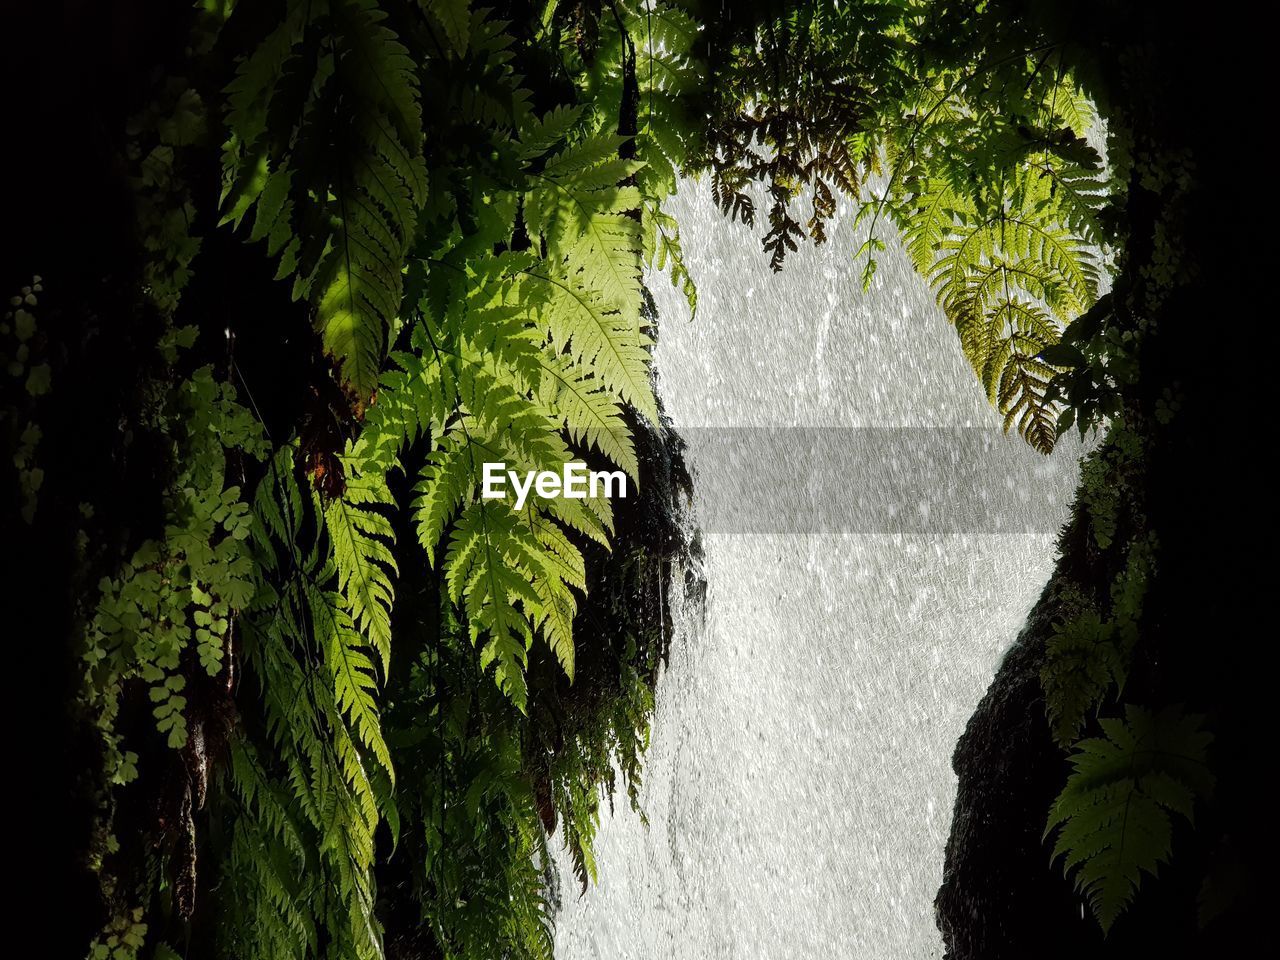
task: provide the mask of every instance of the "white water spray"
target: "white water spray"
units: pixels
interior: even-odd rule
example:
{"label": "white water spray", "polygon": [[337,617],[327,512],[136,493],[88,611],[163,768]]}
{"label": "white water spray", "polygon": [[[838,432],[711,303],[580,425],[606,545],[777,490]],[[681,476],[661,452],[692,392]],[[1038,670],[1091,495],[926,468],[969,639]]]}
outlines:
{"label": "white water spray", "polygon": [[[949,758],[955,742],[1051,570],[1054,528],[1065,516],[1075,450],[1061,450],[1051,507],[1033,497],[1017,500],[1022,480],[995,483],[976,506],[1021,515],[1031,533],[789,532],[705,534],[708,598],[705,621],[679,606],[679,589],[671,590],[677,625],[670,666],[661,680],[642,797],[648,829],[620,798],[597,839],[600,881],[579,900],[572,880],[565,884],[555,944],[560,960],[900,960],[942,956],[932,912],[956,785]],[[696,484],[695,511],[722,517],[740,508],[750,528],[768,529],[779,504],[745,495],[711,509],[703,500],[720,492],[713,477],[699,476],[710,457],[706,427],[985,427],[1000,445],[999,424],[924,283],[892,248],[884,254],[873,291],[861,294],[849,216],[835,226],[829,244],[793,253],[781,275],[770,275],[757,236],[719,216],[706,189],[689,183],[672,207],[681,224],[688,264],[699,284],[702,305],[694,322],[664,276],[650,278],[663,321],[657,359],[661,392],[676,426],[686,434]],[[847,478],[849,484],[918,485],[919,464],[868,463]],[[1022,447],[1009,455],[1031,477],[1044,466],[1039,454]]]}

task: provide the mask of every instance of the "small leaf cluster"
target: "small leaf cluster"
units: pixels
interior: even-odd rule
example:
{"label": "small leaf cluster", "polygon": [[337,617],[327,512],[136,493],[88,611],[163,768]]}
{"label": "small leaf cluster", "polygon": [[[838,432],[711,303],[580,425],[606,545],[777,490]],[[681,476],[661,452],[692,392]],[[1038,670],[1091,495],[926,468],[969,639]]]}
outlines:
{"label": "small leaf cluster", "polygon": [[34,404],[52,389],[52,371],[43,354],[49,338],[39,332],[36,311],[43,288],[42,277],[37,275],[10,298],[0,324],[0,365],[7,380],[21,385],[21,391],[14,391],[16,401],[3,407],[3,420],[6,431],[10,434],[8,448],[13,450],[13,465],[17,472],[21,502],[18,513],[26,524],[32,523],[37,509],[38,495],[44,480],[44,471],[37,460],[37,449],[43,435],[34,411]]}

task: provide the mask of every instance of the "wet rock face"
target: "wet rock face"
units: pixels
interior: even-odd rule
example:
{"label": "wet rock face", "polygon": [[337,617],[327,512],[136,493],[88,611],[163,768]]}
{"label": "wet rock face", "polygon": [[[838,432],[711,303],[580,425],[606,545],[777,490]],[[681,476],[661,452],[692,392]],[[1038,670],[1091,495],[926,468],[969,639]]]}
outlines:
{"label": "wet rock face", "polygon": [[952,761],[959,783],[951,831],[947,845],[943,882],[935,901],[937,921],[952,960],[1084,956],[1082,950],[1096,948],[1101,941],[1091,917],[1081,915],[1081,903],[1058,869],[1049,866],[1050,843],[1041,839],[1048,809],[1066,779],[1067,765],[1052,739],[1046,718],[1039,673],[1059,591],[1059,577],[1050,583],[960,738]]}
{"label": "wet rock face", "polygon": [[[1090,556],[1078,542],[1064,543],[1056,574],[970,721],[953,757],[959,790],[935,914],[952,960],[1022,957],[1158,958],[1250,956],[1275,939],[1274,799],[1262,785],[1274,748],[1274,680],[1253,637],[1274,633],[1274,590],[1259,582],[1258,544],[1274,542],[1274,496],[1243,493],[1274,489],[1273,477],[1262,478],[1248,410],[1274,408],[1274,378],[1233,377],[1244,320],[1226,336],[1204,335],[1197,317],[1252,316],[1248,304],[1274,301],[1274,271],[1243,253],[1274,241],[1274,223],[1257,218],[1248,204],[1223,203],[1221,190],[1239,164],[1234,137],[1251,123],[1238,91],[1252,88],[1272,58],[1262,34],[1242,32],[1229,17],[1171,17],[1146,4],[1003,0],[993,5],[1004,24],[1025,23],[1062,43],[1073,71],[1098,102],[1114,140],[1132,150],[1123,208],[1115,210],[1124,250],[1113,289],[1127,311],[1117,324],[1143,319],[1137,376],[1124,397],[1130,428],[1141,433],[1145,462],[1137,489],[1145,500],[1134,535],[1158,537],[1155,572],[1142,605],[1141,636],[1124,690],[1102,704],[1101,715],[1115,716],[1121,704],[1178,705],[1206,717],[1215,787],[1211,801],[1197,805],[1194,826],[1175,822],[1170,859],[1156,878],[1144,877],[1136,897],[1104,941],[1046,842],[1040,839],[1049,806],[1070,771],[1048,732],[1036,673],[1054,616],[1056,584],[1072,579],[1107,610],[1107,596],[1087,579],[1105,570],[1109,557]],[[1142,173],[1176,163],[1188,163],[1195,176],[1158,182]],[[1159,418],[1159,394],[1174,383],[1182,393],[1177,417]],[[1179,261],[1171,279],[1157,267],[1172,251]]]}
{"label": "wet rock face", "polygon": [[[1197,172],[1173,190],[1133,174],[1119,218],[1125,246],[1115,285],[1130,314],[1148,323],[1138,358],[1140,373],[1125,397],[1129,426],[1142,436],[1141,480],[1123,495],[1127,503],[1140,490],[1143,505],[1130,536],[1157,536],[1156,570],[1142,604],[1140,639],[1123,692],[1110,694],[1099,713],[1115,717],[1121,704],[1176,705],[1206,717],[1215,787],[1211,801],[1197,805],[1194,826],[1175,821],[1170,861],[1142,885],[1105,940],[1041,835],[1050,803],[1067,780],[1068,764],[1047,730],[1037,673],[1064,584],[1070,582],[1109,610],[1106,583],[1117,573],[1115,544],[1092,556],[1078,537],[1063,544],[1055,575],[965,730],[953,758],[959,788],[935,915],[951,960],[1021,957],[1157,958],[1250,956],[1275,939],[1274,803],[1261,767],[1274,755],[1274,682],[1253,637],[1274,633],[1274,590],[1259,586],[1258,543],[1273,541],[1274,497],[1242,494],[1274,488],[1273,477],[1262,478],[1248,411],[1274,407],[1274,378],[1231,377],[1239,336],[1204,336],[1197,317],[1250,315],[1248,304],[1274,300],[1274,271],[1250,264],[1241,252],[1272,242],[1275,227],[1244,206],[1221,202],[1220,185],[1230,180],[1238,155],[1222,145],[1247,125],[1237,91],[1253,86],[1252,73],[1271,61],[1260,34],[1241,35],[1229,18],[1178,18],[1141,5],[1000,1],[1004,23],[1026,18],[1063,42],[1085,87],[1098,98],[1116,141],[1133,147],[1131,170],[1158,169],[1181,157]],[[1180,412],[1164,421],[1154,413],[1168,384],[1180,384]],[[1180,259],[1175,280],[1162,279],[1157,265],[1172,250]]]}
{"label": "wet rock face", "polygon": [[[1049,808],[1071,773],[1066,752],[1054,742],[1047,721],[1040,676],[1046,642],[1070,605],[1070,596],[1097,584],[1104,562],[1088,547],[1078,506],[1060,542],[1060,557],[1054,573],[959,739],[952,760],[958,783],[942,883],[935,899],[935,918],[945,944],[947,960],[1051,960],[1222,957],[1244,955],[1263,915],[1239,898],[1229,920],[1201,928],[1198,913],[1214,846],[1214,810],[1203,811],[1198,831],[1182,826],[1175,830],[1172,857],[1156,878],[1145,877],[1137,895],[1105,939],[1086,902],[1063,872],[1061,859],[1052,861],[1053,839],[1043,836]],[[1216,769],[1221,783],[1241,772],[1224,756]],[[1164,689],[1145,692],[1149,702],[1181,702]],[[1238,827],[1251,821],[1231,814],[1226,822]],[[1209,691],[1220,701],[1224,693]]]}
{"label": "wet rock face", "polygon": [[615,528],[610,551],[591,543],[585,551],[588,588],[580,605],[574,633],[586,639],[578,645],[577,681],[570,685],[556,673],[560,698],[567,703],[583,697],[595,702],[600,694],[618,689],[616,672],[621,664],[640,670],[651,687],[656,684],[660,665],[666,662],[672,632],[670,591],[673,571],[684,581],[687,595],[697,596],[706,591],[700,565],[701,547],[688,516],[692,482],[684,460],[685,444],[664,414],[659,425],[649,424],[629,409],[626,417],[636,448],[641,476],[636,495],[614,501]]}

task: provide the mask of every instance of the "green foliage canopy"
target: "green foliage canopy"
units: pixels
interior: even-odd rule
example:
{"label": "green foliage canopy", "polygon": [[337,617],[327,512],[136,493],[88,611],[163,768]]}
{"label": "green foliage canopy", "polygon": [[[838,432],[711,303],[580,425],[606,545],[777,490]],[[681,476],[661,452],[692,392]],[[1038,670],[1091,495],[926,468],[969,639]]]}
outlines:
{"label": "green foliage canopy", "polygon": [[[663,427],[649,367],[655,324],[641,283],[645,267],[665,271],[696,312],[698,291],[682,257],[678,223],[662,209],[682,173],[707,173],[722,211],[754,226],[753,182],[767,190],[765,247],[776,270],[804,238],[822,243],[841,194],[857,206],[864,280],[871,283],[889,224],[956,329],[961,347],[1004,423],[1044,453],[1073,422],[1083,430],[1119,409],[1104,380],[1123,376],[1125,351],[1097,347],[1112,184],[1086,137],[1094,118],[1057,49],[1004,49],[997,34],[940,46],[934,4],[921,0],[751,8],[739,18],[674,1],[474,6],[467,0],[289,0],[274,4],[207,4],[193,20],[191,78],[165,74],[130,127],[128,154],[142,258],[140,293],[164,321],[139,421],[164,447],[163,531],[141,539],[85,603],[81,706],[98,727],[103,758],[94,862],[108,911],[95,956],[162,956],[203,906],[222,919],[213,954],[261,957],[550,957],[553,887],[548,838],[559,828],[583,888],[595,875],[592,847],[601,797],[621,768],[634,804],[661,653],[671,555],[648,556],[605,501],[532,497],[524,510],[477,496],[481,462],[501,459],[517,470],[554,469],[573,459],[611,464],[648,484]],[[1052,812],[1059,852],[1107,927],[1170,846],[1169,811],[1189,817],[1207,736],[1186,717],[1133,710],[1076,746],[1075,771]],[[311,371],[314,402],[274,437],[235,358],[182,323],[191,280],[212,262],[200,229],[239,239],[239,262],[267,263],[312,334],[287,360]],[[1098,707],[1126,682],[1154,545],[1131,543],[1110,618],[1086,610],[1056,636],[1044,677],[1051,720],[1063,746],[1076,741]],[[5,319],[5,357],[25,385],[18,457],[25,520],[40,506],[38,399],[50,390],[50,367],[33,354],[37,279]],[[143,857],[117,837],[117,814],[155,799],[169,828]],[[1193,768],[1124,773],[1166,740],[1180,743]],[[1136,814],[1139,833],[1117,837],[1117,804]],[[148,726],[126,721],[134,700],[144,700]],[[657,610],[634,601],[657,587]],[[1109,534],[1100,494],[1098,543]]]}

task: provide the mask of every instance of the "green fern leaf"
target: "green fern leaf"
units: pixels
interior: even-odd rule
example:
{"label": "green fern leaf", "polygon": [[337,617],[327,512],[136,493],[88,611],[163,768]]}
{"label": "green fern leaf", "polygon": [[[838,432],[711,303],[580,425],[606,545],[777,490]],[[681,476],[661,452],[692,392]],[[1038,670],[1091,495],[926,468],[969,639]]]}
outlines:
{"label": "green fern leaf", "polygon": [[685,263],[678,225],[674,217],[661,211],[656,204],[646,203],[643,209],[642,222],[644,240],[643,253],[645,261],[658,271],[669,270],[671,285],[683,293],[690,310],[690,320],[695,319],[697,314],[698,298],[696,285]]}
{"label": "green fern leaf", "polygon": [[415,488],[416,497],[413,506],[419,541],[426,551],[429,563],[435,565],[435,551],[449,523],[461,508],[472,499],[478,478],[483,472],[483,460],[477,460],[475,452],[467,441],[466,432],[459,426],[441,442],[441,449],[428,454],[419,482]]}
{"label": "green fern leaf", "polygon": [[657,410],[650,379],[650,339],[639,330],[638,322],[629,321],[621,312],[614,310],[591,288],[583,284],[579,278],[559,275],[533,267],[526,274],[534,283],[543,287],[544,301],[538,317],[556,347],[569,350],[576,363],[590,372],[608,390],[633,407],[652,422],[657,422]]}
{"label": "green fern leaf", "polygon": [[1115,627],[1105,622],[1094,612],[1089,611],[1059,626],[1046,644],[1046,662],[1040,673],[1047,711],[1055,739],[1065,747],[1075,739],[1091,708],[1098,704],[1108,689],[1122,686],[1126,671],[1125,657],[1113,637]]}
{"label": "green fern leaf", "polygon": [[469,46],[471,21],[470,0],[422,0],[422,7],[438,21],[443,28],[453,50],[458,57],[465,57]]}
{"label": "green fern leaf", "polygon": [[[266,240],[270,254],[281,257],[277,278],[294,277],[294,296],[310,298],[316,304],[316,325],[326,351],[333,357],[360,410],[374,391],[390,337],[399,322],[405,257],[427,189],[416,66],[375,0],[343,0],[315,5],[298,1],[287,4],[282,21],[244,61],[228,90],[230,135],[224,153],[224,222],[236,227],[251,208],[257,208],[249,240]],[[307,51],[308,30],[322,30],[331,40],[320,50]],[[347,119],[338,122],[330,113],[335,96],[346,105]],[[329,154],[332,162],[316,165],[310,159],[321,152]]]}
{"label": "green fern leaf", "polygon": [[1128,706],[1125,719],[1101,720],[1105,737],[1080,741],[1071,761],[1075,770],[1051,809],[1044,836],[1059,830],[1052,857],[1064,857],[1066,871],[1075,873],[1075,887],[1087,897],[1104,932],[1108,931],[1139,889],[1143,873],[1154,876],[1160,864],[1167,861],[1172,852],[1171,812],[1191,820],[1195,801],[1209,796],[1214,782],[1206,766],[1206,750],[1212,738],[1202,730],[1203,718],[1170,707],[1154,715],[1138,707]]}
{"label": "green fern leaf", "polygon": [[576,366],[570,367],[562,362],[563,354],[550,352],[543,356],[542,363],[550,382],[545,395],[548,399],[548,416],[557,419],[575,442],[584,442],[598,450],[619,466],[635,481],[639,482],[639,466],[632,437],[623,417],[618,398],[613,392],[599,387],[599,380],[581,375]]}
{"label": "green fern leaf", "polygon": [[325,511],[325,526],[331,540],[339,590],[347,609],[356,625],[363,631],[380,656],[383,672],[388,668],[391,646],[391,614],[394,598],[391,575],[399,573],[391,549],[395,536],[390,520],[379,508],[389,510],[395,506],[387,485],[385,473],[360,471],[349,451],[344,459],[347,479],[343,496],[334,500]]}
{"label": "green fern leaf", "polygon": [[528,570],[516,564],[514,558],[539,550],[516,516],[504,502],[483,499],[472,504],[463,513],[451,537],[446,560],[446,580],[451,600],[465,606],[473,644],[484,634],[487,638],[481,652],[481,669],[496,663],[495,680],[517,709],[524,711],[528,694],[523,672],[533,631],[528,616],[515,605],[519,603],[529,607],[540,603]]}
{"label": "green fern leaf", "polygon": [[580,275],[580,284],[596,292],[612,310],[619,311],[627,322],[637,322],[640,297],[641,233],[639,220],[631,214],[641,208],[641,196],[635,188],[617,185],[643,167],[640,162],[618,158],[617,151],[625,139],[615,135],[599,136],[563,150],[552,158],[537,177],[537,184],[525,197],[526,223],[531,234],[542,237],[552,261],[567,260],[570,277]]}

